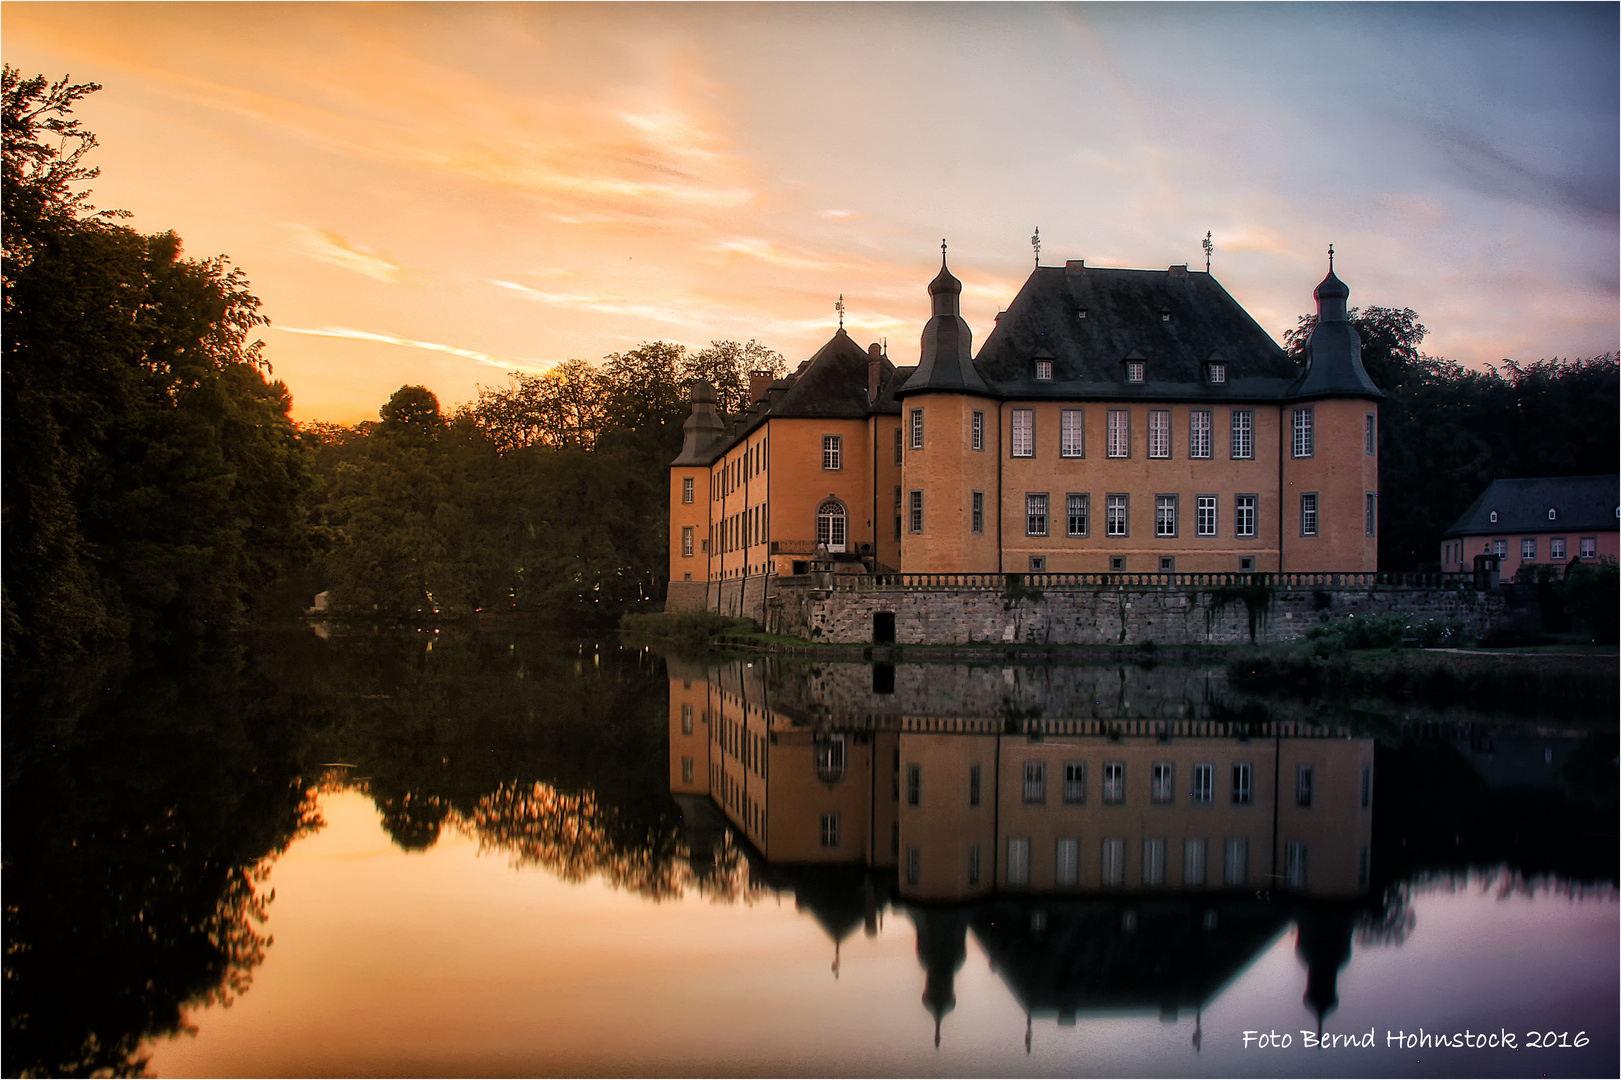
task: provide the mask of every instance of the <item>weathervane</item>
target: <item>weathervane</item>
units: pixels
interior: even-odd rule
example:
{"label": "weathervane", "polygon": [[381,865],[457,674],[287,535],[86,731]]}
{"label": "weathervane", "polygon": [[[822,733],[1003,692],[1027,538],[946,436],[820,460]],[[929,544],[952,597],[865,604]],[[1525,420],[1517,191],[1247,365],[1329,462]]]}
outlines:
{"label": "weathervane", "polygon": [[1332,244],[1330,244],[1328,249],[1329,263],[1329,270],[1331,274],[1333,270],[1334,249]]}
{"label": "weathervane", "polygon": [[843,300],[842,294],[840,294],[834,308],[838,314],[840,330],[844,325],[843,321],[845,306]]}
{"label": "weathervane", "polygon": [[1202,246],[1206,256],[1206,272],[1209,273],[1211,268],[1211,259],[1213,252],[1212,232],[1208,231],[1202,242]]}
{"label": "weathervane", "polygon": [[1041,243],[1039,232],[1039,225],[1034,230],[1031,240],[1035,255],[1035,263],[1038,268]]}

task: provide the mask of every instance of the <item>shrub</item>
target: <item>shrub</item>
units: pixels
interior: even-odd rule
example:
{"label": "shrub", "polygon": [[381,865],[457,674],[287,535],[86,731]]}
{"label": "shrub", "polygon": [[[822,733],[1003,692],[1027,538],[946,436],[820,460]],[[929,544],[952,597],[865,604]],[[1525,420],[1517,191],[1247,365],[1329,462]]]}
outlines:
{"label": "shrub", "polygon": [[1621,600],[1621,569],[1614,558],[1606,557],[1595,563],[1580,563],[1571,567],[1559,589],[1567,611],[1582,628],[1593,635],[1595,641],[1608,644],[1616,643],[1621,625],[1621,611],[1617,608]]}

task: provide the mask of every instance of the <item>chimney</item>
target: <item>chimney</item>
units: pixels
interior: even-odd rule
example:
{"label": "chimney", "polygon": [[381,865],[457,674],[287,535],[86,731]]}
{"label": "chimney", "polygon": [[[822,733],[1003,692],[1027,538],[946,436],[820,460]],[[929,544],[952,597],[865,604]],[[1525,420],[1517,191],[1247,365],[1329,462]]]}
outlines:
{"label": "chimney", "polygon": [[879,394],[882,380],[884,359],[881,346],[877,343],[871,343],[868,349],[868,387],[869,403],[875,402]]}
{"label": "chimney", "polygon": [[1071,275],[1082,274],[1086,274],[1086,268],[1084,260],[1067,260],[1065,266],[1066,273]]}
{"label": "chimney", "polygon": [[773,376],[771,372],[763,370],[750,371],[749,380],[749,388],[751,404],[759,403],[766,395],[770,388],[773,381]]}

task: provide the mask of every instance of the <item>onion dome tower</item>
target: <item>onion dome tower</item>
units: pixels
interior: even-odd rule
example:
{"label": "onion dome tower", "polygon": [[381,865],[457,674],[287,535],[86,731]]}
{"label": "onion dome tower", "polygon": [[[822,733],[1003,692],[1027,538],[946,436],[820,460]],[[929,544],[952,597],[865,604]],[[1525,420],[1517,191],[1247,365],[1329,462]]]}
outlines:
{"label": "onion dome tower", "polygon": [[929,390],[989,394],[988,387],[972,364],[972,331],[960,313],[961,282],[949,271],[946,260],[946,245],[943,239],[941,269],[928,287],[933,312],[922,333],[920,359],[917,369],[902,389],[903,394]]}

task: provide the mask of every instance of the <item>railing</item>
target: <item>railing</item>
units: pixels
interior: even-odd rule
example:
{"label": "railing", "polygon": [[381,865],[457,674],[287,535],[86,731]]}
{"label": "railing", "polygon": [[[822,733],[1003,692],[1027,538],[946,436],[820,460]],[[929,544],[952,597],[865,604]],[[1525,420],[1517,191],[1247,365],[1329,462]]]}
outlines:
{"label": "railing", "polygon": [[831,587],[840,590],[902,590],[937,589],[1001,591],[1107,587],[1159,588],[1211,588],[1261,586],[1275,589],[1382,588],[1458,589],[1475,587],[1472,573],[1394,573],[1368,572],[1258,573],[1110,573],[920,574],[838,575]]}
{"label": "railing", "polygon": [[814,555],[817,549],[815,541],[801,540],[771,540],[770,545],[771,555],[793,554]]}

